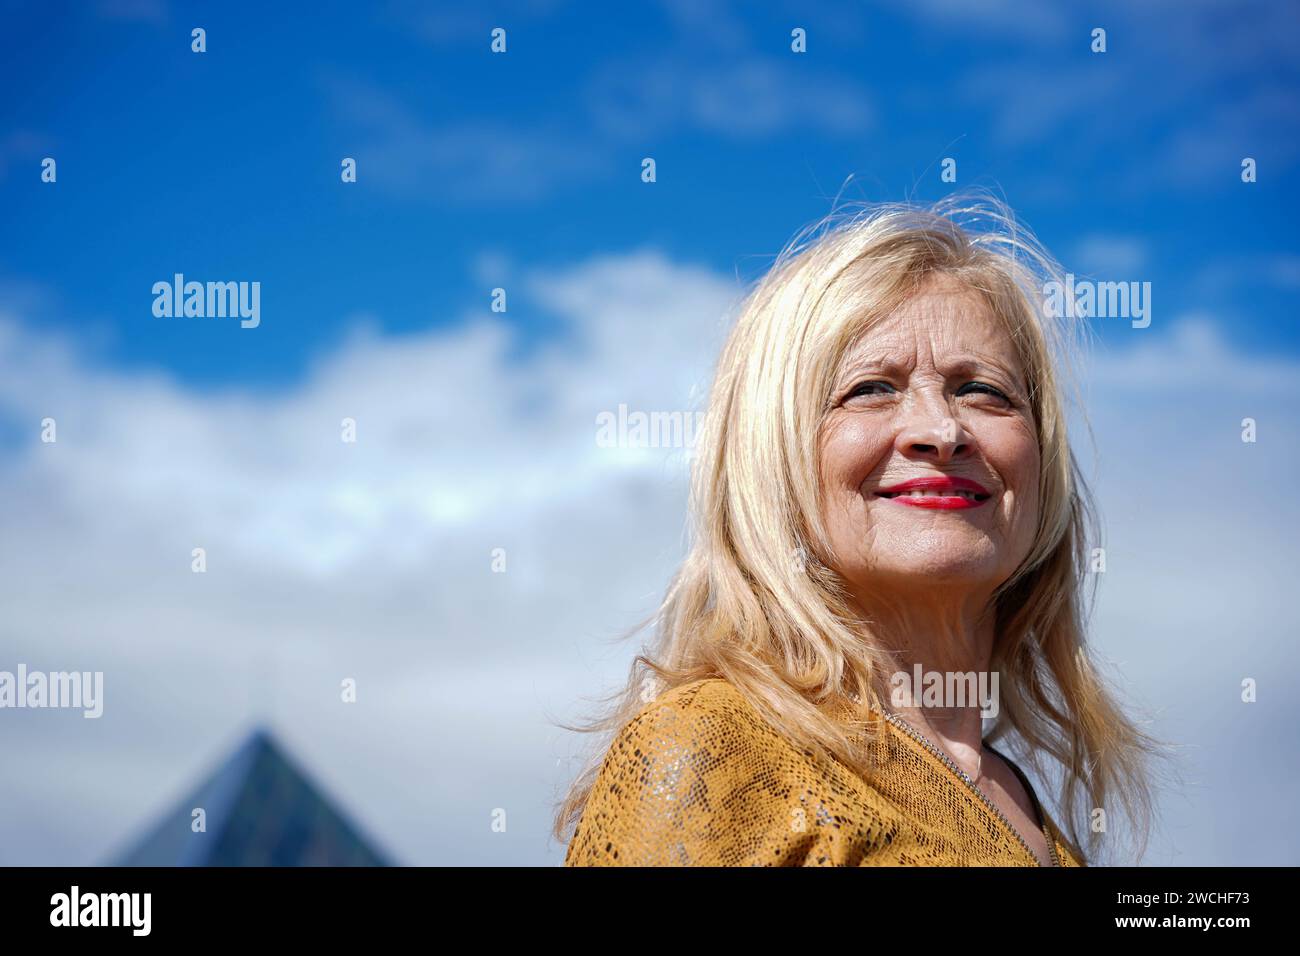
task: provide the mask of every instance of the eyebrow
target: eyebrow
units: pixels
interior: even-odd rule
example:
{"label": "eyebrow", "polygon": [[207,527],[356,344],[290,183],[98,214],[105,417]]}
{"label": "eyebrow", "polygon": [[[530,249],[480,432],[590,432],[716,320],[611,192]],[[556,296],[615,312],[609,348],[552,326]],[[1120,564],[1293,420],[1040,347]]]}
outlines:
{"label": "eyebrow", "polygon": [[1023,379],[1023,373],[1016,374],[1015,370],[992,358],[983,358],[975,356],[961,356],[952,363],[953,374],[959,374],[965,372],[975,372],[986,369],[999,373],[1019,385]]}
{"label": "eyebrow", "polygon": [[[962,353],[947,364],[947,375],[975,374],[984,371],[991,371],[1003,377],[1023,391],[1027,386],[1027,380],[1023,373],[1017,373],[996,359]],[[836,379],[838,385],[847,385],[847,380],[865,372],[874,371],[896,375],[903,372],[910,372],[914,367],[914,361],[902,360],[885,355],[864,356],[845,365]]]}

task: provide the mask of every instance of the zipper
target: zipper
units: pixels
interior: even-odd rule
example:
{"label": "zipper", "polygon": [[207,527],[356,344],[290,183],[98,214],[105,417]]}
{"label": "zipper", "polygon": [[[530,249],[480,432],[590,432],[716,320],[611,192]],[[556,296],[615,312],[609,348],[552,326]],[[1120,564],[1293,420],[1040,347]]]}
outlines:
{"label": "zipper", "polygon": [[[982,802],[1001,821],[1039,866],[1043,865],[1024,839],[1002,812],[949,756],[908,724],[892,713],[884,713],[885,718],[893,725],[907,734],[941,760]],[[1056,850],[1055,839],[1047,827],[1046,816],[1041,810],[1037,800],[1031,792],[1030,797],[1038,814],[1044,818],[1041,828],[1044,834],[1053,866],[1061,866]]]}

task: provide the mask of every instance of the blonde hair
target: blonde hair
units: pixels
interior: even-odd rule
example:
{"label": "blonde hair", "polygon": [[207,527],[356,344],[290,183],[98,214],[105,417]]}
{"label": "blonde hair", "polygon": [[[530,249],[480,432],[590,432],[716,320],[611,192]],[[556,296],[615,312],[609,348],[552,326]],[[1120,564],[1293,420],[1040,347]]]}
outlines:
{"label": "blonde hair", "polygon": [[[1060,780],[1055,802],[1064,835],[1082,860],[1096,856],[1102,835],[1089,825],[1092,810],[1116,800],[1144,852],[1152,808],[1148,761],[1161,747],[1125,715],[1088,648],[1084,630],[1089,548],[1099,540],[1094,508],[1066,436],[1065,403],[1085,329],[1046,315],[1040,305],[1045,283],[1061,278],[1062,270],[1001,202],[985,194],[934,203],[848,204],[797,234],[745,299],[718,364],[692,468],[691,546],[656,615],[654,642],[633,660],[629,677],[605,715],[571,730],[616,732],[645,706],[647,685],[661,692],[703,677],[722,677],[739,689],[774,727],[818,757],[828,753],[866,776],[871,771],[845,724],[831,718],[825,704],[850,699],[879,712],[893,664],[887,649],[852,609],[833,564],[822,516],[818,445],[834,376],[845,353],[871,323],[891,313],[934,274],[947,274],[982,295],[1009,331],[1025,372],[1041,452],[1039,521],[1029,555],[994,597],[996,641],[990,666],[1000,677],[1000,713],[989,740],[1015,734],[1019,753],[1041,778],[1048,755]],[[601,763],[599,750],[557,807],[554,835],[566,843],[582,813]]]}

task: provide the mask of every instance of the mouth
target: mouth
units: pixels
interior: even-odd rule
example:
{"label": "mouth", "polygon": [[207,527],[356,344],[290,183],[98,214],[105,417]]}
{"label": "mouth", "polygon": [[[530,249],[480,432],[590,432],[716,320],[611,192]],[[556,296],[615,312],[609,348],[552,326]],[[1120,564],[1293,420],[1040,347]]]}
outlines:
{"label": "mouth", "polygon": [[877,490],[874,496],[888,500],[892,500],[902,505],[937,510],[956,510],[979,507],[993,497],[983,486],[972,480],[953,476],[933,476],[915,479]]}

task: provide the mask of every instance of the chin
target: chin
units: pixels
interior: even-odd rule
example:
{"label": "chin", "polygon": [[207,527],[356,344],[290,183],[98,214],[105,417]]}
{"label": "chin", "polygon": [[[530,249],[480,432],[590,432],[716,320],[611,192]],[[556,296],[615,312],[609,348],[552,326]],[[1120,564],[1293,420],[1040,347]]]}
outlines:
{"label": "chin", "polygon": [[1003,580],[1003,561],[988,548],[957,547],[940,545],[927,547],[921,544],[905,554],[899,554],[893,560],[877,561],[871,569],[869,577],[872,581],[913,582],[918,585],[950,585],[954,584],[977,585],[996,579]]}

